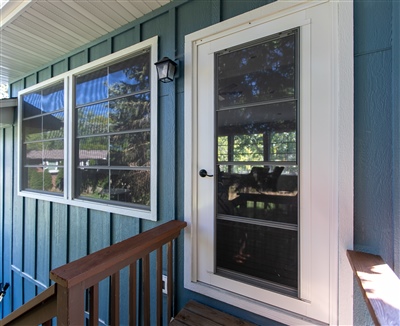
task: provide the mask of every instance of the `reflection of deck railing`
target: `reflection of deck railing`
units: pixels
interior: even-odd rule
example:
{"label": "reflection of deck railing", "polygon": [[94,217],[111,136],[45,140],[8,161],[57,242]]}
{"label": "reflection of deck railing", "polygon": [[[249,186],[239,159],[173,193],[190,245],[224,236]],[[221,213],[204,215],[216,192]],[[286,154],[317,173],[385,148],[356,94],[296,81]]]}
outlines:
{"label": "reflection of deck railing", "polygon": [[371,316],[376,325],[400,325],[400,280],[389,266],[385,263],[381,257],[366,253],[348,250],[347,255],[363,295]]}
{"label": "reflection of deck railing", "polygon": [[[150,261],[149,256],[151,252],[156,251],[156,310],[156,320],[152,319],[151,324],[161,325],[163,318],[162,268],[163,246],[167,244],[167,321],[172,318],[172,241],[178,237],[182,229],[186,226],[186,222],[176,221],[171,221],[145,232],[55,269],[50,272],[50,278],[57,283],[0,321],[0,325],[30,325],[43,323],[51,325],[51,319],[57,317],[57,325],[85,325],[85,295],[88,291],[89,303],[89,325],[97,325],[99,309],[98,304],[99,282],[109,277],[111,278],[110,295],[110,325],[119,325],[119,310],[120,271],[129,265],[129,325],[136,325],[139,313],[143,318],[144,325],[150,325]],[[140,259],[142,263],[142,312],[137,311],[140,286],[137,283],[137,263]]]}

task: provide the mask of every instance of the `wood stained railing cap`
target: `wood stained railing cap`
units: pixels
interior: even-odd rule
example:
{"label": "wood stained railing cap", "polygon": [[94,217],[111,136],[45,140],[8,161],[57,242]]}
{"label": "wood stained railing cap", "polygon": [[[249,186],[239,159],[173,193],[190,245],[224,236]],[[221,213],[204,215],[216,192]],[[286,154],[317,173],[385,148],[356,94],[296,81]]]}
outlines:
{"label": "wood stained railing cap", "polygon": [[348,250],[347,255],[351,266],[353,270],[370,313],[375,325],[400,325],[400,280],[389,266],[384,261],[380,256],[362,252]]}
{"label": "wood stained railing cap", "polygon": [[182,221],[173,220],[120,242],[60,267],[55,269],[50,272],[51,279],[64,287],[71,287],[80,284],[86,288],[92,286],[106,277],[118,271],[133,262],[143,257],[147,254],[178,237],[181,230],[186,227],[187,223]]}

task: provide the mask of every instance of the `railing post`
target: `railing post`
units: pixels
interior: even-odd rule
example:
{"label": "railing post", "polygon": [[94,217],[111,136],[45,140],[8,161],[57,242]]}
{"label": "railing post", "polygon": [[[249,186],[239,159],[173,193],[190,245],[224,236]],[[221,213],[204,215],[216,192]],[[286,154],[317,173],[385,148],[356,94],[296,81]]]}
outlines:
{"label": "railing post", "polygon": [[163,311],[162,307],[163,303],[162,282],[162,253],[163,255],[162,247],[161,247],[157,250],[157,254],[156,275],[157,281],[156,290],[157,310],[157,326],[162,326]]}
{"label": "railing post", "polygon": [[58,284],[57,287],[57,325],[64,326],[80,325],[84,325],[84,287],[80,284],[67,288]]}

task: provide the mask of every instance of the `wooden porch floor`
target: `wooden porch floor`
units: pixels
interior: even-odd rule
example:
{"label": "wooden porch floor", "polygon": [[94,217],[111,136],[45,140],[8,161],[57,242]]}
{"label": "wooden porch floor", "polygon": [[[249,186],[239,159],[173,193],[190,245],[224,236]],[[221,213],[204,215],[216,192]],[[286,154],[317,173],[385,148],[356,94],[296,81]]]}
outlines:
{"label": "wooden porch floor", "polygon": [[230,326],[238,325],[245,326],[255,326],[255,324],[245,321],[235,317],[212,308],[191,300],[185,306],[179,313],[171,322],[170,325],[175,326],[219,326],[223,325]]}

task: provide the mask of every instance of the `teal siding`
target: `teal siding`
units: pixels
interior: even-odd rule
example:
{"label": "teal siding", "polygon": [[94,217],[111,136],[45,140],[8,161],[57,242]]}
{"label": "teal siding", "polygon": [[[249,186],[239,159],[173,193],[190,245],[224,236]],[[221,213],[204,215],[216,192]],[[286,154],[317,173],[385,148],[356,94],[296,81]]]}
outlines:
{"label": "teal siding", "polygon": [[[355,173],[354,212],[354,243],[355,249],[381,255],[387,263],[399,273],[399,237],[400,233],[399,204],[400,193],[399,168],[400,149],[399,136],[399,97],[400,93],[399,84],[399,27],[399,6],[397,1],[362,1],[356,0],[354,4],[354,82],[355,86],[354,91],[354,169]],[[354,313],[354,325],[373,325],[359,289],[355,286]]]}

